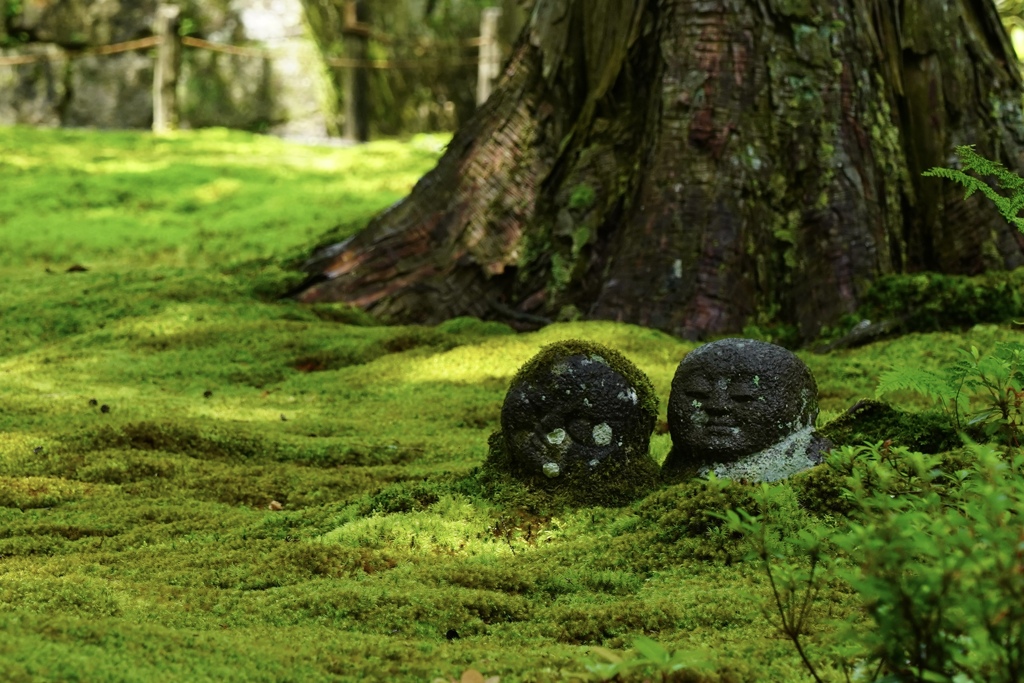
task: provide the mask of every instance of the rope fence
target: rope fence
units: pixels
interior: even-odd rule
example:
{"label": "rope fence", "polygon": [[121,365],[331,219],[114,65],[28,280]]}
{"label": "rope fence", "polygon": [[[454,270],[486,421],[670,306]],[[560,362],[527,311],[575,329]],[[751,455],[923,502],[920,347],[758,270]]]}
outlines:
{"label": "rope fence", "polygon": [[[454,66],[471,66],[479,63],[480,57],[456,59],[434,58],[429,57],[408,59],[359,59],[340,57],[325,57],[325,63],[329,66],[339,68],[365,68],[378,70],[409,69],[446,64]],[[274,50],[262,48],[244,47],[212,42],[196,38],[186,36],[181,38],[182,44],[189,47],[238,56],[246,56],[260,58],[272,58],[278,54]],[[478,37],[460,43],[465,46],[478,47],[482,44]]]}
{"label": "rope fence", "polygon": [[[340,68],[366,68],[379,70],[408,69],[445,64],[457,66],[467,66],[479,64],[479,58],[448,59],[427,57],[408,59],[357,59],[337,57],[328,57],[324,60],[329,66]],[[241,46],[212,42],[184,35],[180,40],[183,46],[237,56],[260,58],[273,58],[278,55],[276,50]],[[158,47],[165,41],[161,36],[152,36],[146,38],[76,51],[69,51],[67,55],[68,59],[78,59],[90,56],[103,56]],[[51,59],[49,54],[30,54],[26,55],[0,56],[0,66],[19,66]],[[469,46],[480,46],[480,39],[470,39],[462,44]]]}
{"label": "rope fence", "polygon": [[163,37],[159,36],[152,36],[146,38],[93,48],[88,50],[84,51],[83,56],[90,55],[108,55],[115,54],[137,50],[152,48],[163,43]]}
{"label": "rope fence", "polygon": [[[69,59],[76,59],[96,55],[103,56],[138,50],[147,49],[158,46],[163,42],[163,38],[159,36],[151,36],[146,38],[91,48],[67,53]],[[43,54],[36,54],[32,55],[21,55],[5,57],[0,56],[0,66],[12,66],[28,64],[49,59],[49,55]]]}
{"label": "rope fence", "polygon": [[328,58],[324,61],[330,66],[338,68],[366,68],[378,70],[389,70],[412,69],[433,65],[471,66],[480,63],[478,58],[457,59],[425,58],[409,59],[374,59]]}
{"label": "rope fence", "polygon": [[0,66],[14,66],[34,63],[43,59],[45,55],[26,55],[20,56],[0,57]]}
{"label": "rope fence", "polygon": [[260,48],[244,47],[212,42],[188,36],[181,37],[181,43],[188,47],[237,56],[244,56],[260,58],[270,58],[275,55],[272,51]]}

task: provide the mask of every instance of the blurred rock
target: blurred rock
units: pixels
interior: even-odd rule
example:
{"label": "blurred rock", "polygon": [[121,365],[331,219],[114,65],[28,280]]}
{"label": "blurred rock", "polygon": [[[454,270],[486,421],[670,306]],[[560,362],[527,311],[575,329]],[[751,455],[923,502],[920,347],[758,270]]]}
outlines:
{"label": "blurred rock", "polygon": [[29,0],[21,4],[22,10],[11,23],[16,30],[27,32],[35,41],[56,43],[66,46],[102,45],[142,38],[151,34],[151,25],[159,0]]}
{"label": "blurred rock", "polygon": [[152,123],[153,114],[152,101],[153,60],[140,52],[127,52],[112,55],[98,56],[85,56],[72,60],[69,71],[70,91],[63,123],[68,126],[84,126],[102,128],[148,128]]}
{"label": "blurred rock", "polygon": [[[208,40],[241,46],[250,51],[245,54],[228,54],[187,46],[183,51],[179,85],[182,127],[222,126],[319,139],[327,137],[337,98],[326,66],[305,21],[302,0],[182,0],[182,29]],[[158,0],[25,0],[9,23],[14,32],[25,36],[29,42],[0,54],[15,55],[47,54],[47,61],[0,68],[0,124],[60,125],[108,128],[149,128],[152,122],[153,49],[103,55],[89,54],[89,49],[151,36]]]}
{"label": "blurred rock", "polygon": [[41,55],[41,60],[32,63],[0,67],[0,125],[20,124],[38,126],[61,126],[61,108],[67,93],[65,78],[68,61],[65,51],[55,44],[34,44],[22,47],[17,50],[0,50],[0,57]]}
{"label": "blurred rock", "polygon": [[243,32],[247,40],[256,41],[273,51],[273,59],[269,61],[270,77],[268,81],[271,131],[278,134],[327,137],[329,101],[336,100],[326,66],[307,25],[302,0],[246,0],[235,4]]}
{"label": "blurred rock", "polygon": [[182,126],[193,128],[216,126],[254,130],[268,129],[272,114],[269,65],[266,59],[250,56],[225,54],[202,50],[189,50],[184,54],[179,89]]}

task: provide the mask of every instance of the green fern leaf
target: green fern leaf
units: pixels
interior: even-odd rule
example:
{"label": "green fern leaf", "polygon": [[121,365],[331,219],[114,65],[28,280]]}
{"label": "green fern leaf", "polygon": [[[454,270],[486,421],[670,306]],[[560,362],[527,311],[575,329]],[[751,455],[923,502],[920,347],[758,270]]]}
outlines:
{"label": "green fern leaf", "polygon": [[[1006,220],[1024,232],[1024,218],[1018,216],[1024,207],[1024,179],[1005,168],[1002,164],[985,158],[975,152],[973,146],[958,146],[955,150],[964,170],[935,167],[924,172],[922,176],[943,178],[961,184],[965,189],[964,199],[968,199],[976,192],[980,192],[993,202]],[[963,171],[969,171],[982,176],[994,177],[999,187],[1010,192],[1010,196],[1005,196],[992,187],[985,181]]]}
{"label": "green fern leaf", "polygon": [[949,402],[957,399],[957,390],[942,376],[933,372],[917,368],[902,368],[886,371],[880,376],[879,381],[875,394],[876,399],[889,392],[901,390],[909,390],[927,397],[946,406]]}

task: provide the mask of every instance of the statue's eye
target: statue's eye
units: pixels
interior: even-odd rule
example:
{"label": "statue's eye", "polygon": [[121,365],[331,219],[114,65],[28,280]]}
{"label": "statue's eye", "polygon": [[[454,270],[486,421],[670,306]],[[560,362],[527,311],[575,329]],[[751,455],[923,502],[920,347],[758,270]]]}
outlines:
{"label": "statue's eye", "polygon": [[691,398],[699,400],[703,400],[708,398],[710,394],[706,391],[697,389],[691,389],[686,391],[686,395]]}
{"label": "statue's eye", "polygon": [[744,403],[752,401],[756,398],[753,394],[749,393],[734,393],[730,395],[733,402],[740,403]]}

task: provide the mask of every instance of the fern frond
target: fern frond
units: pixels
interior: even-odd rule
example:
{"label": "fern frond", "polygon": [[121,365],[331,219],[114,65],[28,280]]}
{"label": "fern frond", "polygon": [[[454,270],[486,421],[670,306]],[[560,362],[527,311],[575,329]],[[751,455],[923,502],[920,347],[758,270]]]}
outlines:
{"label": "fern frond", "polygon": [[880,377],[875,394],[876,399],[889,392],[900,390],[910,390],[934,400],[944,406],[957,398],[957,390],[941,375],[930,371],[917,368],[905,367],[884,372]]}
{"label": "fern frond", "polygon": [[963,145],[955,148],[955,152],[963,164],[965,169],[970,170],[982,175],[990,175],[996,177],[1001,187],[1015,191],[1024,188],[1024,179],[1004,167],[1001,163],[985,158],[976,152],[973,145]]}
{"label": "fern frond", "polygon": [[1024,178],[1006,169],[1002,164],[985,158],[975,152],[973,146],[958,146],[955,151],[964,169],[983,176],[991,176],[995,178],[999,187],[1012,193],[1008,197],[1001,194],[984,181],[957,169],[935,167],[924,172],[922,176],[944,178],[961,184],[965,189],[965,200],[979,191],[992,201],[1006,220],[1024,232],[1024,219],[1019,216],[1024,207]]}

